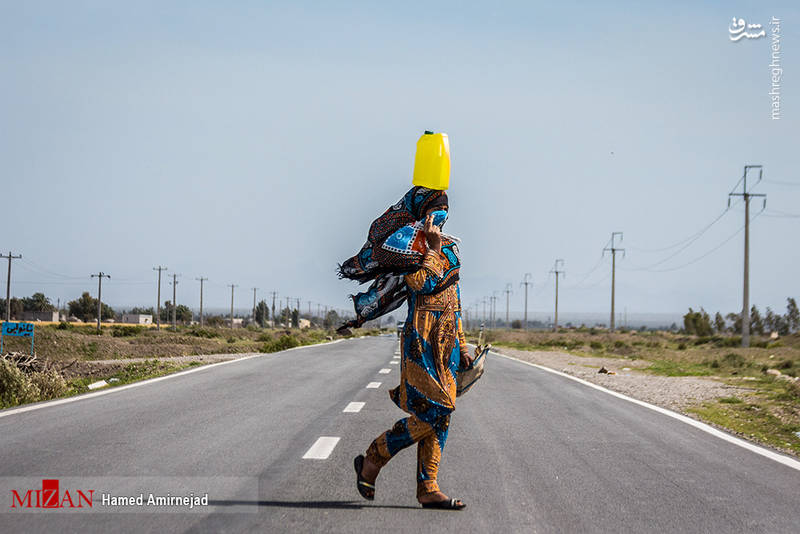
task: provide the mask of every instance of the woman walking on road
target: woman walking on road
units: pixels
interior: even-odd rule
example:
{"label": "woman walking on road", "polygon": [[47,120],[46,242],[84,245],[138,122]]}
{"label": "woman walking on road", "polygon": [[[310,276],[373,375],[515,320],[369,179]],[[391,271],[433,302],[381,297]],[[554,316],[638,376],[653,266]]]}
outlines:
{"label": "woman walking on road", "polygon": [[[446,188],[436,189],[417,185],[371,225],[368,240],[360,252],[341,265],[340,276],[360,281],[373,281],[368,290],[353,297],[357,319],[345,324],[343,328],[361,326],[365,321],[377,318],[407,302],[408,312],[401,338],[401,384],[389,392],[391,400],[409,415],[378,436],[368,447],[366,453],[354,459],[358,491],[365,499],[374,500],[376,479],[381,468],[401,450],[417,443],[417,498],[423,507],[456,510],[467,507],[461,500],[450,498],[441,491],[436,480],[448,432],[450,417],[455,408],[457,370],[469,368],[472,362],[466,346],[461,319],[460,290],[458,284],[460,263],[456,239],[440,232],[449,210]],[[414,183],[418,185],[419,151],[419,143]],[[447,158],[447,177],[449,181],[449,154]],[[427,141],[428,131],[419,142]]]}

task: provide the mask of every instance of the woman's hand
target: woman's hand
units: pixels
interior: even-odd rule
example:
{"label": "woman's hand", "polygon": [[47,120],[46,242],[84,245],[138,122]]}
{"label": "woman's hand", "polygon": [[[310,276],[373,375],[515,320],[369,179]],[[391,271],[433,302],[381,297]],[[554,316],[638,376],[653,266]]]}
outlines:
{"label": "woman's hand", "polygon": [[439,227],[433,224],[433,215],[429,214],[425,220],[423,232],[425,233],[429,249],[437,253],[441,253],[441,231]]}
{"label": "woman's hand", "polygon": [[473,358],[471,358],[467,352],[462,352],[461,355],[460,367],[462,370],[466,370],[470,368],[471,367],[473,362]]}

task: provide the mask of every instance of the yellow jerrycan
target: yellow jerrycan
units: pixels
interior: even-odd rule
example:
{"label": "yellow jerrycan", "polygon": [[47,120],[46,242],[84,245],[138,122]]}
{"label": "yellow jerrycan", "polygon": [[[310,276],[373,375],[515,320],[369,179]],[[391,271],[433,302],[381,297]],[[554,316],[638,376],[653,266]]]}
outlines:
{"label": "yellow jerrycan", "polygon": [[413,185],[426,187],[430,189],[445,190],[449,189],[450,167],[449,140],[446,133],[434,133],[426,130],[417,143],[413,175]]}

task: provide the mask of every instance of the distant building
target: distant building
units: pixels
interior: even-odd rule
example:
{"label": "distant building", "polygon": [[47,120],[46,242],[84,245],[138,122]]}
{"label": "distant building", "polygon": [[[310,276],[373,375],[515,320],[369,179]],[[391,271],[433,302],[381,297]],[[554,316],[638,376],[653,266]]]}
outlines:
{"label": "distant building", "polygon": [[131,324],[144,325],[148,325],[152,324],[152,315],[148,314],[123,314],[122,319],[122,323]]}
{"label": "distant building", "polygon": [[243,327],[244,322],[244,318],[233,318],[232,325],[235,328],[239,328]]}
{"label": "distant building", "polygon": [[311,321],[307,319],[301,318],[300,318],[298,323],[299,327],[299,328],[303,329],[310,328],[311,324]]}
{"label": "distant building", "polygon": [[51,312],[23,312],[23,321],[38,321],[59,322],[59,314],[56,310]]}

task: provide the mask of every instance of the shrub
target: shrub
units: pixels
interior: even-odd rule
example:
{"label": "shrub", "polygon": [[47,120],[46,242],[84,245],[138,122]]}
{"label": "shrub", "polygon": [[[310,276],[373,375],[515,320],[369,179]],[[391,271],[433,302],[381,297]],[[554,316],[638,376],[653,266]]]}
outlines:
{"label": "shrub", "polygon": [[50,369],[45,371],[32,373],[30,379],[33,385],[39,389],[40,393],[40,399],[43,400],[59,397],[65,393],[67,389],[66,381],[60,373],[54,369]]}
{"label": "shrub", "polygon": [[516,319],[512,321],[511,326],[512,329],[521,329],[522,327],[522,323],[520,320]]}
{"label": "shrub", "polygon": [[140,326],[114,326],[111,331],[112,337],[123,337],[134,336],[138,335],[144,331],[146,327]]}
{"label": "shrub", "polygon": [[590,343],[590,347],[595,350],[602,350],[603,348],[603,344],[597,341],[591,341]]}
{"label": "shrub", "polygon": [[277,340],[265,343],[262,348],[262,352],[268,353],[280,351],[299,346],[300,342],[292,335],[283,335]]}
{"label": "shrub", "polygon": [[713,368],[719,368],[720,366],[720,364],[718,360],[714,359],[709,365]]}
{"label": "shrub", "polygon": [[37,386],[31,382],[30,378],[14,364],[5,359],[0,358],[0,406],[7,407],[29,402],[33,402],[39,399],[40,392]]}
{"label": "shrub", "polygon": [[57,329],[62,330],[67,330],[71,329],[71,327],[70,323],[63,321],[61,321],[56,327]]}
{"label": "shrub", "polygon": [[794,362],[791,360],[785,360],[781,362],[777,365],[778,370],[779,369],[791,369],[793,366]]}
{"label": "shrub", "polygon": [[257,337],[256,341],[261,342],[271,342],[272,338],[271,334],[265,332],[261,334]]}
{"label": "shrub", "polygon": [[686,343],[682,342],[678,345],[677,349],[680,350],[686,350],[687,348],[687,347]]}
{"label": "shrub", "polygon": [[732,404],[736,404],[744,402],[742,400],[736,397],[726,397],[718,399],[720,403]]}
{"label": "shrub", "polygon": [[626,345],[623,341],[619,340],[618,340],[614,342],[614,347],[617,348],[621,348],[626,346]]}
{"label": "shrub", "polygon": [[724,364],[733,367],[742,367],[746,364],[746,359],[742,355],[735,353],[729,353],[723,356],[722,361]]}
{"label": "shrub", "polygon": [[204,328],[194,328],[187,333],[196,337],[211,339],[215,337],[220,337],[220,334],[213,330],[208,329]]}

